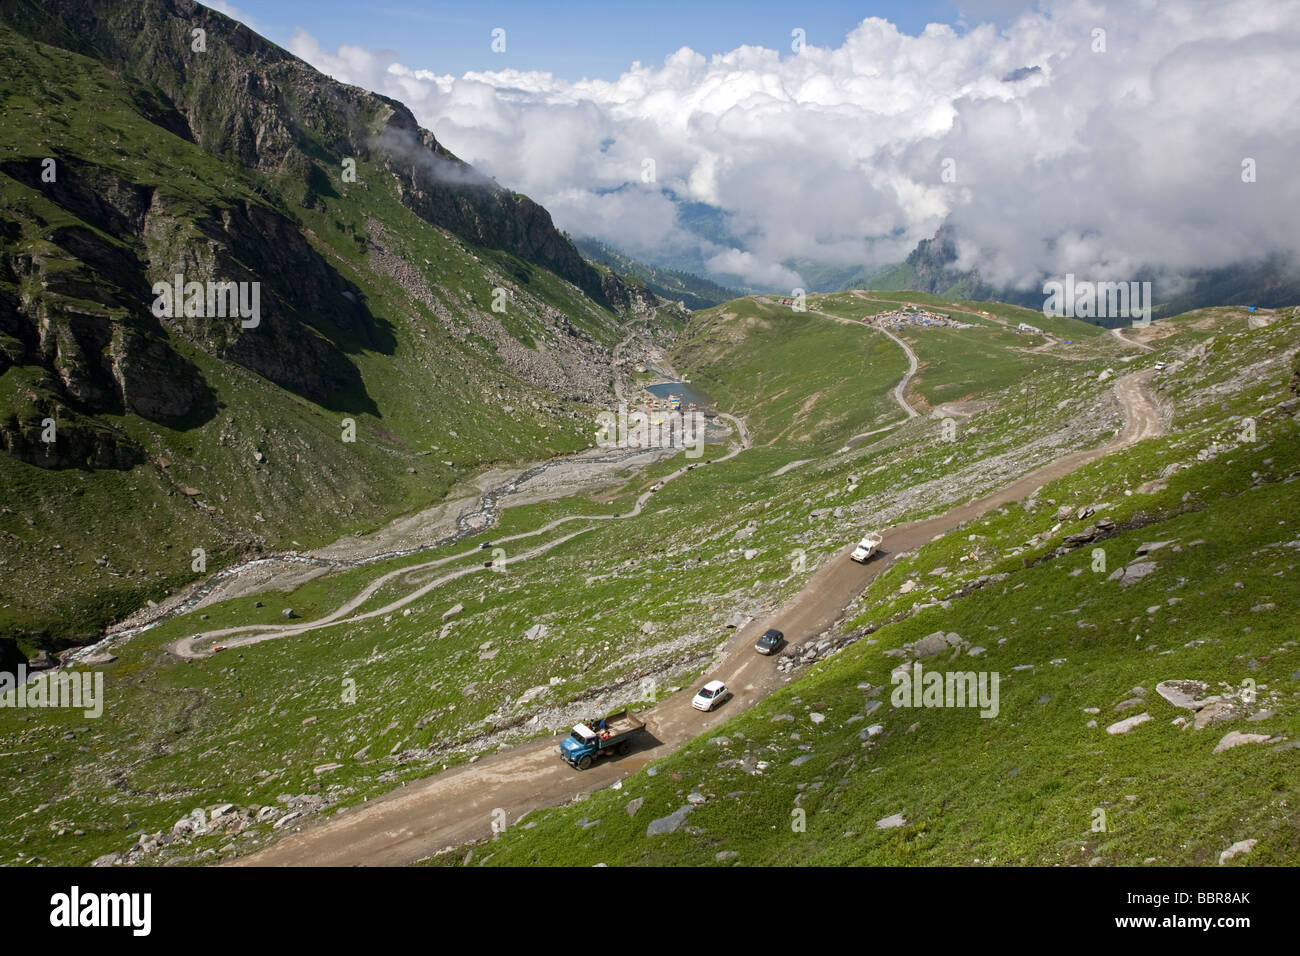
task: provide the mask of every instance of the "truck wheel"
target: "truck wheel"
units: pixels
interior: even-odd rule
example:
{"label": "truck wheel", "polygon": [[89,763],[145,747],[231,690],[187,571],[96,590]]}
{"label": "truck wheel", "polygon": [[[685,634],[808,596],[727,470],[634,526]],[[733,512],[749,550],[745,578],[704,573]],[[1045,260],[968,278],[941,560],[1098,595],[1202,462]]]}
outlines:
{"label": "truck wheel", "polygon": [[587,770],[592,764],[592,759],[590,755],[584,755],[578,762],[576,767],[580,770]]}
{"label": "truck wheel", "polygon": [[631,744],[627,741],[623,741],[618,744],[616,748],[616,752],[618,756],[625,756],[631,752]]}

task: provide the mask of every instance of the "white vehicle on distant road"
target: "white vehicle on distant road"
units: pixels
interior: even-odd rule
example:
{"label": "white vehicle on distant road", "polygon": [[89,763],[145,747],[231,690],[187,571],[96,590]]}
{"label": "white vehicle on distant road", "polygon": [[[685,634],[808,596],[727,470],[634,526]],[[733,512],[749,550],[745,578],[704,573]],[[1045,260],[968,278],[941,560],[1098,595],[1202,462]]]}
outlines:
{"label": "white vehicle on distant road", "polygon": [[692,700],[692,708],[707,712],[712,710],[730,696],[724,683],[719,680],[714,680],[707,683],[695,696]]}
{"label": "white vehicle on distant road", "polygon": [[858,544],[851,554],[851,560],[860,563],[866,563],[877,550],[883,539],[879,533],[871,531]]}

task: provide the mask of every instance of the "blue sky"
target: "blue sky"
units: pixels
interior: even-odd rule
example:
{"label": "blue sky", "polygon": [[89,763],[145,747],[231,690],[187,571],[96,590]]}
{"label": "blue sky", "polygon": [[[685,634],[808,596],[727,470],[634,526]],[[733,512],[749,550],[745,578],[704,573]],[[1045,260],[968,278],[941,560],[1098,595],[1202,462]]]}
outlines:
{"label": "blue sky", "polygon": [[[848,32],[866,17],[879,16],[896,24],[904,33],[918,34],[930,21],[961,25],[963,11],[972,11],[971,20],[1002,21],[1004,12],[1028,5],[990,0],[878,0],[851,2],[832,0],[803,3],[726,0],[620,2],[616,0],[570,0],[554,3],[520,0],[445,0],[438,2],[402,2],[382,0],[358,4],[353,0],[237,0],[232,4],[266,36],[285,46],[296,28],[303,28],[330,50],[344,43],[394,52],[397,60],[413,67],[458,75],[470,70],[515,69],[548,71],[569,80],[591,77],[615,79],[635,60],[653,66],[684,45],[706,55],[730,51],[746,43],[790,53],[791,30],[802,27],[810,45],[838,47]],[[506,30],[506,54],[494,54],[490,48],[491,30],[497,26]]]}

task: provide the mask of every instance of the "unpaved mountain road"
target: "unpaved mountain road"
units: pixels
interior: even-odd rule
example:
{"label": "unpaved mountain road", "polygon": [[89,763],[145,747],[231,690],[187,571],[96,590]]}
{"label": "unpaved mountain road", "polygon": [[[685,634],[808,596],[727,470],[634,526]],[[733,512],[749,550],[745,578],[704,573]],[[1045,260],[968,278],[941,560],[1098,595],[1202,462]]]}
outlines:
{"label": "unpaved mountain road", "polygon": [[604,760],[585,772],[572,769],[558,757],[557,738],[546,738],[508,749],[404,787],[304,828],[262,851],[235,861],[233,865],[404,865],[470,841],[490,837],[497,811],[504,812],[507,825],[514,825],[525,812],[561,804],[581,794],[605,787],[657,760],[739,712],[750,707],[791,679],[778,674],[775,658],[758,656],[751,645],[768,626],[782,630],[793,645],[803,643],[834,623],[871,580],[896,559],[995,507],[1024,498],[1042,485],[1132,443],[1164,433],[1162,412],[1144,389],[1151,372],[1141,372],[1118,379],[1114,388],[1125,410],[1125,426],[1111,442],[1099,448],[1069,454],[1026,475],[991,494],[953,508],[939,516],[884,529],[884,552],[864,566],[848,560],[850,544],[819,566],[799,593],[770,620],[755,621],[732,635],[721,659],[704,679],[722,679],[735,696],[713,713],[703,714],[690,707],[694,687],[679,692],[644,714],[648,728],[629,757]]}
{"label": "unpaved mountain road", "polygon": [[922,414],[906,400],[906,390],[919,369],[919,362],[914,352],[906,342],[886,328],[870,323],[866,323],[814,309],[808,309],[813,313],[843,324],[861,327],[880,332],[889,337],[904,350],[909,362],[908,370],[896,385],[892,393],[896,402],[907,416],[903,420],[852,436],[846,440],[840,451],[849,451],[870,436],[894,429]]}
{"label": "unpaved mountain road", "polygon": [[896,385],[893,393],[896,401],[904,411],[909,419],[918,417],[920,413],[905,399],[905,391],[918,369],[918,361],[915,354],[908,344],[889,330],[881,326],[876,326],[877,330],[881,332],[897,343],[905,352],[909,360],[909,369],[903,379]]}
{"label": "unpaved mountain road", "polygon": [[[174,641],[167,650],[178,659],[195,659],[211,656],[217,644],[227,649],[252,645],[268,640],[296,636],[334,626],[367,620],[396,612],[446,583],[487,569],[484,564],[478,563],[447,572],[381,607],[361,614],[351,614],[386,584],[400,577],[411,579],[416,572],[435,569],[451,562],[484,553],[480,548],[471,549],[423,563],[394,570],[373,580],[355,596],[326,616],[294,625],[247,625],[209,630]],[[492,542],[497,547],[543,534],[561,525],[575,521],[602,522],[637,517],[653,494],[653,490],[642,493],[628,512],[616,514],[571,515],[556,519],[534,530],[500,538]],[[501,565],[508,566],[543,554],[563,543],[594,528],[593,524],[501,560]],[[731,451],[710,461],[716,464],[727,460],[752,446],[745,422],[729,414],[719,413],[718,417],[728,420],[736,430],[739,442]],[[685,465],[661,479],[659,484],[664,485],[709,462],[701,461]]]}
{"label": "unpaved mountain road", "polygon": [[1154,351],[1153,347],[1149,345],[1130,339],[1124,336],[1121,329],[1117,327],[1109,330],[1110,334],[1117,340],[1125,345],[1138,348],[1148,352]]}

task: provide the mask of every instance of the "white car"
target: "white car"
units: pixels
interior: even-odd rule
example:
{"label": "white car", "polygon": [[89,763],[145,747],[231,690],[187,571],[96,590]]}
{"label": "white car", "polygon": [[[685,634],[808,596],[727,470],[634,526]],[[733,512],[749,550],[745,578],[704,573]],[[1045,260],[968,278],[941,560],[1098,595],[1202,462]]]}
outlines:
{"label": "white car", "polygon": [[1166,369],[1166,363],[1162,361],[1156,362],[1154,368],[1158,371]]}
{"label": "white car", "polygon": [[850,556],[854,562],[865,563],[876,551],[882,541],[882,535],[873,532],[866,535],[858,544]]}
{"label": "white car", "polygon": [[718,680],[714,680],[707,683],[695,696],[692,701],[692,707],[698,710],[708,712],[730,696],[724,683]]}

